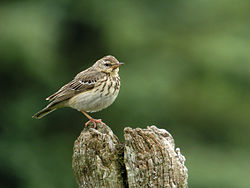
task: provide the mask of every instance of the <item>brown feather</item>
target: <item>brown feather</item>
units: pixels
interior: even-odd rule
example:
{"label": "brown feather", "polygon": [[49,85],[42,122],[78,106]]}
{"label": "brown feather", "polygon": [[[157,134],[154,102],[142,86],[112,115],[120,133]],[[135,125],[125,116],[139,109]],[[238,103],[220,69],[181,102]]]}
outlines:
{"label": "brown feather", "polygon": [[107,74],[103,73],[98,73],[95,71],[88,72],[88,74],[85,74],[85,73],[88,69],[84,71],[83,71],[76,75],[76,77],[71,81],[58,90],[57,92],[46,98],[46,100],[53,101],[52,103],[58,103],[62,101],[64,101],[82,92],[87,91],[93,88],[98,80],[102,78]]}

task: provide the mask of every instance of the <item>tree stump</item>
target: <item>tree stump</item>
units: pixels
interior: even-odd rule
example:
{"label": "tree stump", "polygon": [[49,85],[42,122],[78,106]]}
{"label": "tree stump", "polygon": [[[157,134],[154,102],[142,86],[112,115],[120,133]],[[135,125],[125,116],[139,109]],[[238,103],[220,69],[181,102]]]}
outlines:
{"label": "tree stump", "polygon": [[79,188],[88,187],[93,187],[97,188],[102,187],[109,187],[120,188],[127,187],[131,188],[138,187],[156,187],[183,188],[187,187],[188,171],[184,164],[185,158],[180,152],[179,148],[175,148],[174,139],[165,129],[159,129],[155,126],[151,126],[146,129],[142,129],[138,128],[134,129],[128,127],[124,129],[125,144],[122,144],[107,125],[98,124],[96,129],[90,127],[93,125],[84,128],[74,144],[73,153],[73,160],[72,165]]}

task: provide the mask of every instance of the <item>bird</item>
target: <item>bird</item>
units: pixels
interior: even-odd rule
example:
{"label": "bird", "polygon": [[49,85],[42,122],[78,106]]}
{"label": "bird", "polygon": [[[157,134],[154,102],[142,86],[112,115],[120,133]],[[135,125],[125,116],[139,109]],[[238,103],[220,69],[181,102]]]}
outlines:
{"label": "bird", "polygon": [[87,127],[90,122],[94,123],[94,129],[98,123],[104,124],[101,119],[95,119],[91,117],[88,113],[98,112],[105,108],[109,106],[114,102],[118,95],[120,87],[119,67],[123,65],[124,63],[118,61],[115,57],[111,55],[107,55],[100,59],[95,62],[92,66],[81,72],[76,75],[72,81],[63,86],[56,92],[50,96],[45,99],[51,102],[44,108],[32,116],[34,119],[39,119],[50,113],[55,110],[60,108],[69,107],[77,110],[83,113],[89,120],[85,125]]}

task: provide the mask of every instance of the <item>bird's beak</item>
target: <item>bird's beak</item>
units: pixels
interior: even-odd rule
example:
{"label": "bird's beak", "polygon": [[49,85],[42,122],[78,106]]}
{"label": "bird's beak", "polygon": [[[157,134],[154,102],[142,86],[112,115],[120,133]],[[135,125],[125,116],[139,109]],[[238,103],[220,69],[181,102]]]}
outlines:
{"label": "bird's beak", "polygon": [[117,68],[121,66],[125,64],[121,62],[120,62],[113,67]]}

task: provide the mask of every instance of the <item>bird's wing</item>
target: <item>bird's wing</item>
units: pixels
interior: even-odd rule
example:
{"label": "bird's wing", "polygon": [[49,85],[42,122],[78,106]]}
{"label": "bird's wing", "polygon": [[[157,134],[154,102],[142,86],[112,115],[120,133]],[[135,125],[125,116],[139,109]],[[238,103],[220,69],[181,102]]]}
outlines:
{"label": "bird's wing", "polygon": [[97,71],[92,71],[88,72],[84,71],[82,72],[81,72],[71,81],[58,90],[57,92],[46,98],[46,100],[53,101],[57,103],[68,99],[74,96],[79,93],[90,90],[91,89],[94,87],[96,82],[100,79],[105,76],[104,73],[96,72]]}

